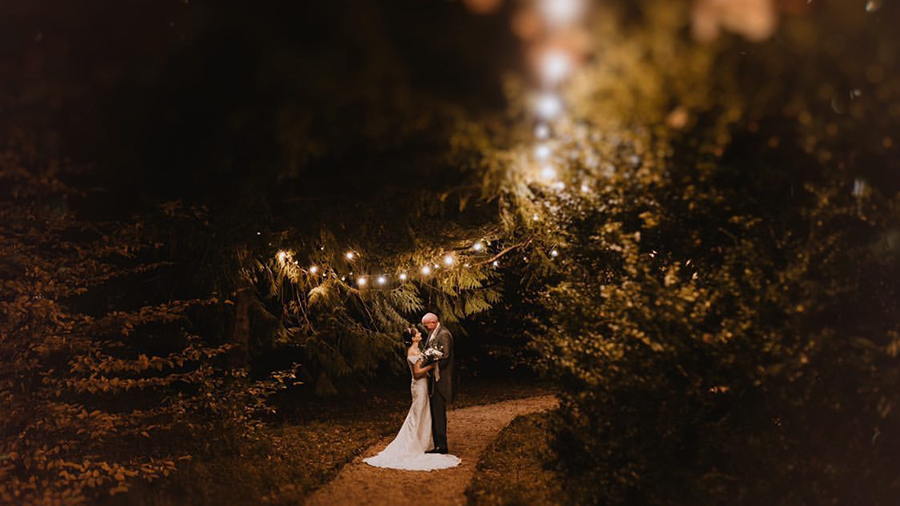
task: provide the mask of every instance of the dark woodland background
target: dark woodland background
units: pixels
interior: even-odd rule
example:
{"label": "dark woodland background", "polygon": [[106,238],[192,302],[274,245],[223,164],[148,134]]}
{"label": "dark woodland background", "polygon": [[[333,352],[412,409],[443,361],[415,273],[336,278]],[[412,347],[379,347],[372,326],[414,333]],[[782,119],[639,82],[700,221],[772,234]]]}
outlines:
{"label": "dark woodland background", "polygon": [[[87,1],[78,3],[12,1],[0,8],[0,428],[0,504],[127,503],[156,483],[185,483],[216,459],[272,451],[272,428],[337,404],[353,404],[406,387],[399,331],[432,310],[457,334],[463,392],[494,382],[550,384],[563,403],[551,426],[553,465],[576,504],[803,504],[892,505],[900,494],[900,305],[900,130],[899,5],[848,1],[780,1],[778,31],[760,43],[730,33],[704,44],[690,37],[691,1],[607,1],[597,5],[590,28],[595,44],[569,102],[573,117],[563,143],[583,154],[567,162],[590,192],[554,191],[511,180],[508,175],[533,128],[521,106],[531,79],[522,43],[510,29],[515,1],[484,17],[445,0],[286,2]],[[450,251],[458,266],[400,282],[397,274],[440,259]],[[353,278],[388,273],[389,286],[362,288]],[[212,505],[217,498],[194,493],[192,501]]]}

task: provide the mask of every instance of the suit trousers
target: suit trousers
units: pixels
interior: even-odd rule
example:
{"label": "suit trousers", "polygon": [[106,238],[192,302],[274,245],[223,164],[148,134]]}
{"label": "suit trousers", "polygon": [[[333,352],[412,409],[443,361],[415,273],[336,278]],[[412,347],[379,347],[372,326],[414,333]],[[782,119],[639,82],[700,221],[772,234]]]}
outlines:
{"label": "suit trousers", "polygon": [[446,400],[440,392],[435,389],[430,400],[430,407],[432,418],[432,433],[435,447],[441,449],[448,449],[447,434]]}

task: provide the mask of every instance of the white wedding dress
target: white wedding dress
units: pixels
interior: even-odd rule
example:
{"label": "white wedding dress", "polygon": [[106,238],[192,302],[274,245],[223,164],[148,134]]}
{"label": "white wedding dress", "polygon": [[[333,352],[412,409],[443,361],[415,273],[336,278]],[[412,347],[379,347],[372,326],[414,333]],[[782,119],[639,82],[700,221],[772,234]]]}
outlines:
{"label": "white wedding dress", "polygon": [[[461,460],[456,456],[445,454],[428,454],[424,452],[434,447],[433,443],[427,377],[416,379],[413,374],[411,385],[412,404],[408,414],[399,432],[393,441],[382,451],[375,456],[364,459],[367,464],[377,467],[410,470],[429,471],[454,467],[460,464]],[[407,361],[412,374],[414,365],[422,356],[409,356]]]}

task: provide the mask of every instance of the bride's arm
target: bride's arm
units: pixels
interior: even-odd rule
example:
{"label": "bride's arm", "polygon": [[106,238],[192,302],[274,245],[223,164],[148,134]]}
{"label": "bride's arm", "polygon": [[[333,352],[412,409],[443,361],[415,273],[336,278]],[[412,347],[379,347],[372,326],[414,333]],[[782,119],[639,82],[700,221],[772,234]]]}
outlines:
{"label": "bride's arm", "polygon": [[435,366],[435,364],[431,364],[425,367],[421,367],[421,359],[414,364],[413,369],[413,375],[416,379],[420,379],[426,376]]}

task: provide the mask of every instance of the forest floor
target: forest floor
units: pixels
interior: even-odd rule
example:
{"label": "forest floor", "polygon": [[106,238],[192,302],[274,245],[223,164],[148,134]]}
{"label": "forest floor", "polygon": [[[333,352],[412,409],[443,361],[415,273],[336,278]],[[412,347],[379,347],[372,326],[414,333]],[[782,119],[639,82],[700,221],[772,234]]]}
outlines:
{"label": "forest floor", "polygon": [[393,435],[385,438],[344,467],[335,479],[314,493],[307,502],[307,506],[358,505],[388,505],[392,506],[415,505],[425,500],[432,506],[464,505],[467,501],[465,492],[473,478],[481,455],[502,430],[514,419],[520,416],[550,410],[557,406],[557,398],[551,394],[454,409],[448,412],[448,433],[451,452],[462,459],[461,465],[450,469],[429,472],[396,470],[372,467],[362,462],[363,458],[376,454],[392,440]]}
{"label": "forest floor", "polygon": [[524,505],[560,506],[578,503],[569,493],[572,486],[579,485],[567,479],[558,466],[558,458],[552,447],[553,428],[560,423],[558,412],[545,411],[518,417],[509,424],[482,454],[474,476],[466,491],[469,506],[495,506]]}
{"label": "forest floor", "polygon": [[[172,476],[153,483],[136,485],[129,493],[108,497],[100,503],[104,506],[215,506],[223,504],[238,504],[254,506],[284,506],[302,504],[316,491],[336,479],[344,469],[383,448],[401,426],[409,407],[409,386],[372,391],[354,398],[314,399],[285,399],[282,403],[283,420],[269,422],[261,440],[240,447],[240,452],[225,448],[199,455]],[[552,397],[553,391],[533,379],[473,379],[463,386],[450,414],[449,430],[453,452],[459,451],[454,442],[470,437],[460,432],[454,417],[468,409],[478,408],[472,414],[492,410],[491,406],[522,406],[505,402],[538,397]],[[487,432],[487,440],[479,444],[480,450],[461,455],[470,474],[461,486],[465,488],[481,451],[515,415],[511,410]],[[456,496],[462,502],[462,488]]]}

